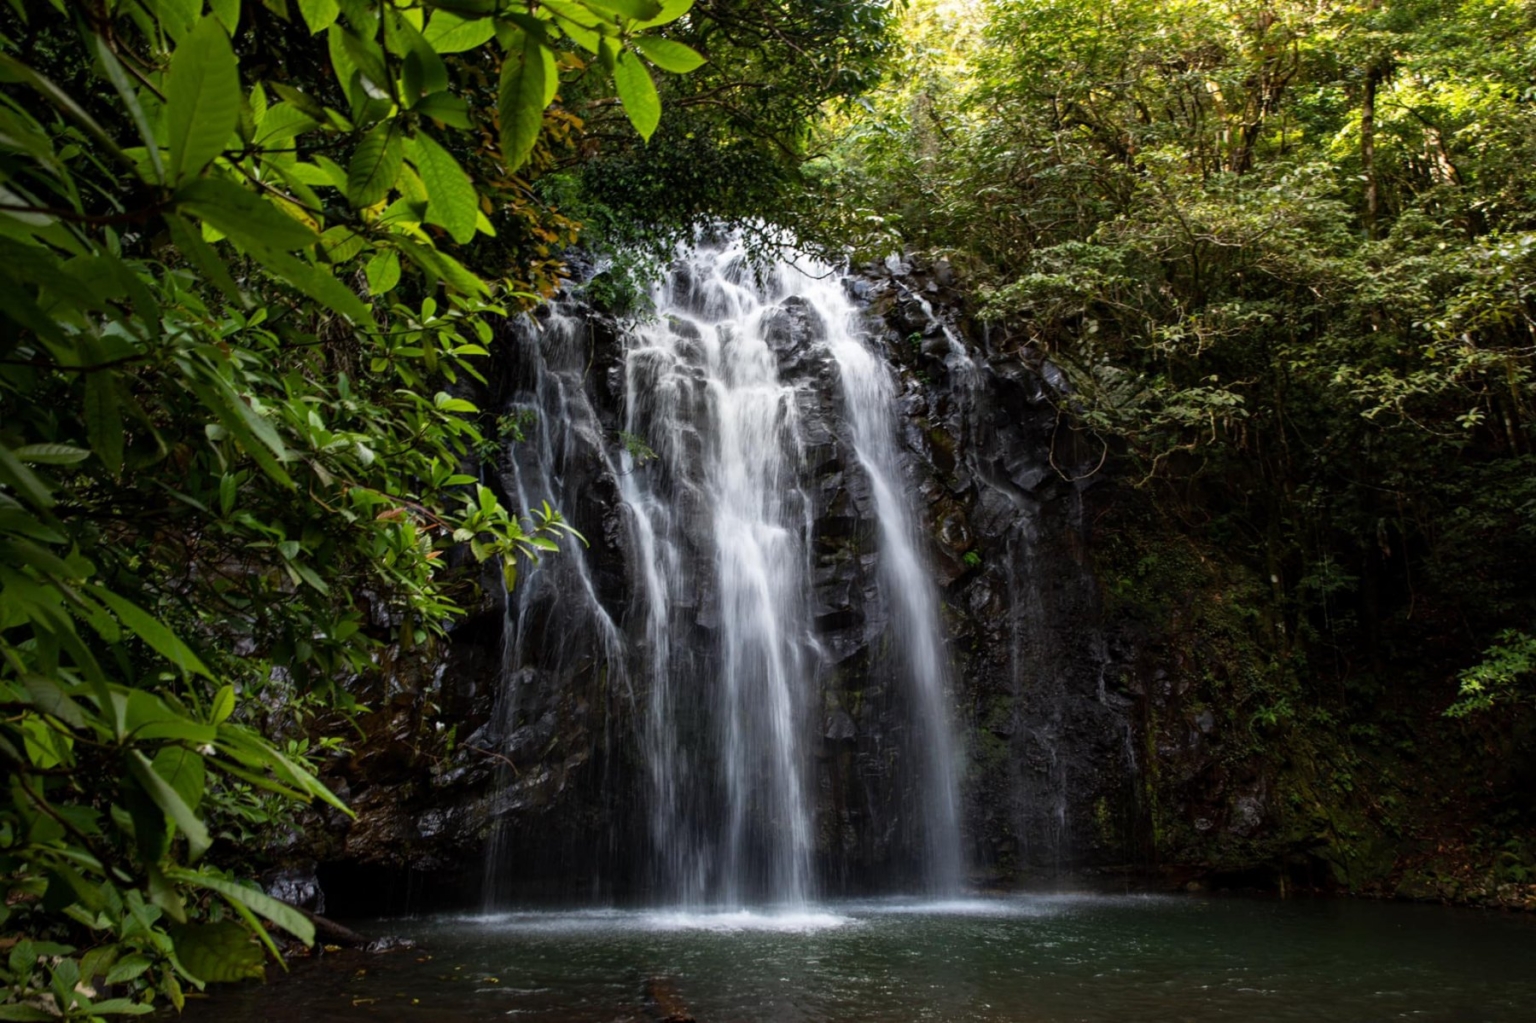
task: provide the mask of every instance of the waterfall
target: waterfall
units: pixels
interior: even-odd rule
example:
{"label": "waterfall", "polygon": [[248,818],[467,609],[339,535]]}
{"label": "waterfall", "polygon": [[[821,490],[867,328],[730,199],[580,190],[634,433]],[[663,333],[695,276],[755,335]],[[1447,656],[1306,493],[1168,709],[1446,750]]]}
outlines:
{"label": "waterfall", "polygon": [[770,307],[739,251],[698,250],[682,260],[655,293],[656,321],[631,331],[624,354],[626,445],[621,487],[635,521],[651,699],[646,748],[652,779],[652,828],[664,891],[684,903],[757,899],[801,904],[811,897],[811,812],[807,782],[808,660],[813,642],[806,614],[809,501],[799,482],[801,444],[794,389],[782,382],[762,328]]}
{"label": "waterfall", "polygon": [[[547,502],[569,512],[577,507],[594,468],[609,475],[615,470],[605,455],[604,431],[585,386],[587,361],[584,322],[555,303],[542,322],[526,316],[516,320],[503,371],[512,380],[510,399],[501,411],[503,456],[499,461],[501,486],[515,509],[526,512]],[[578,544],[568,541],[559,554],[521,565],[518,585],[504,599],[501,660],[503,670],[494,714],[504,756],[549,742],[548,709],[529,705],[541,674],[557,676],[590,675],[599,678],[614,707],[623,706],[630,695],[624,636],[598,596],[591,565]],[[489,907],[504,901],[509,820],[498,818],[493,825],[486,861],[485,900]],[[500,804],[516,804],[522,781],[505,761],[497,769]]]}
{"label": "waterfall", "polygon": [[[740,245],[726,241],[685,250],[653,290],[654,316],[621,330],[612,366],[594,373],[591,354],[573,340],[580,324],[557,307],[541,327],[513,407],[537,410],[523,443],[513,445],[503,488],[523,507],[582,498],[561,470],[570,450],[579,449],[617,489],[616,515],[626,583],[623,599],[601,598],[586,553],[569,547],[526,574],[508,601],[507,679],[528,659],[605,672],[633,691],[633,705],[612,703],[637,735],[651,851],[648,883],[658,900],[684,906],[804,905],[821,894],[819,865],[835,825],[817,796],[825,772],[829,686],[836,670],[817,617],[816,566],[816,467],[831,449],[856,506],[860,576],[871,611],[863,641],[891,734],[858,733],[851,722],[833,741],[863,743],[861,756],[900,773],[900,790],[864,813],[881,813],[929,892],[954,892],[961,880],[956,753],[951,735],[948,661],[937,598],[897,429],[898,384],[885,352],[835,271],[806,262],[755,268]],[[502,697],[505,734],[515,734],[521,711],[514,683]],[[616,409],[594,412],[590,392],[604,386]]]}
{"label": "waterfall", "polygon": [[860,316],[843,300],[841,309],[833,302],[843,296],[834,292],[821,296],[823,309],[834,315],[828,343],[839,369],[843,392],[858,460],[869,480],[879,526],[881,545],[881,575],[893,607],[899,666],[906,677],[917,714],[914,722],[923,764],[921,783],[925,855],[923,864],[926,886],[933,891],[950,894],[960,889],[962,868],[959,841],[958,789],[946,690],[948,668],[940,626],[938,599],[931,572],[922,560],[910,499],[903,488],[892,408],[896,397],[890,371],[868,347],[859,328]]}

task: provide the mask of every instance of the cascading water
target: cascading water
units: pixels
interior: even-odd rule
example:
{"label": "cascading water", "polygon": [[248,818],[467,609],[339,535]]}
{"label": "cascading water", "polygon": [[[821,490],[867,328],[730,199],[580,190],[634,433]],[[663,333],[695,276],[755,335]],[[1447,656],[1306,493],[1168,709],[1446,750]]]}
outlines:
{"label": "cascading water", "polygon": [[[871,490],[880,539],[880,579],[893,612],[894,665],[908,683],[918,737],[925,879],[932,890],[953,890],[960,878],[956,774],[945,691],[946,667],[934,589],[920,554],[914,516],[902,484],[892,409],[894,389],[889,370],[866,344],[859,315],[833,272],[781,264],[755,279],[742,251],[729,247],[698,249],[682,260],[656,292],[657,321],[632,333],[626,352],[626,501],[634,513],[643,580],[645,636],[652,682],[648,751],[653,784],[653,833],[664,889],[685,902],[763,899],[802,903],[811,893],[812,811],[808,798],[806,741],[815,689],[816,638],[808,620],[810,499],[801,482],[804,446],[794,389],[781,381],[770,326],[790,298],[824,329],[823,350],[837,365],[852,444]],[[715,632],[713,648],[700,652],[700,623]],[[641,439],[654,450],[654,465],[638,449]],[[720,784],[709,782],[712,759],[721,775]],[[708,706],[712,720],[698,718],[699,704]]]}
{"label": "cascading water", "polygon": [[[889,733],[865,734],[865,755],[902,777],[898,792],[864,799],[863,819],[894,838],[892,853],[918,865],[927,890],[946,893],[960,886],[957,766],[946,693],[948,667],[935,588],[925,558],[897,434],[893,372],[838,275],[824,267],[779,264],[755,273],[742,248],[726,242],[682,253],[653,294],[656,316],[622,333],[618,367],[605,378],[619,419],[596,414],[587,393],[596,385],[586,353],[572,338],[578,323],[555,309],[543,326],[515,406],[538,410],[524,445],[514,445],[504,488],[526,508],[542,500],[575,501],[561,466],[578,448],[619,491],[628,600],[603,603],[583,552],[569,547],[527,576],[509,601],[507,678],[529,657],[575,660],[633,686],[641,756],[646,773],[653,890],[660,901],[687,906],[803,905],[816,897],[825,841],[837,828],[817,794],[827,777],[822,724],[834,698],[825,687],[838,671],[816,610],[817,516],[810,451],[834,448],[857,500],[858,571],[872,611],[861,627]],[[516,686],[502,697],[507,735],[518,726]],[[803,420],[806,407],[818,408],[814,431]],[[806,328],[786,333],[786,319]]]}
{"label": "cascading water", "polygon": [[[625,353],[626,464],[622,487],[637,529],[651,698],[647,751],[653,782],[653,836],[665,891],[686,903],[756,899],[802,904],[811,894],[811,816],[806,783],[807,665],[813,642],[806,617],[808,501],[797,483],[801,448],[793,390],[778,379],[776,359],[763,337],[764,296],[751,286],[740,254],[703,250],[682,261],[656,293],[657,321],[631,332]],[[701,623],[715,633],[713,643],[698,630]]]}
{"label": "cascading water", "polygon": [[[625,639],[599,598],[589,562],[571,542],[560,555],[523,565],[517,587],[506,594],[502,635],[502,675],[496,710],[499,732],[508,754],[524,743],[545,742],[548,716],[527,704],[538,675],[527,668],[557,674],[596,673],[610,694],[628,690]],[[585,388],[586,354],[582,319],[565,314],[557,304],[541,323],[526,317],[515,325],[516,343],[504,370],[514,380],[512,400],[500,416],[506,443],[500,483],[518,509],[533,509],[546,501],[565,510],[577,506],[580,484],[570,467],[604,448],[602,427]],[[486,862],[485,900],[489,907],[504,901],[506,822],[500,819],[493,827]],[[519,781],[507,760],[498,769],[503,802],[516,802]]]}
{"label": "cascading water", "polygon": [[921,557],[910,501],[903,488],[892,411],[895,394],[890,372],[864,343],[858,330],[858,315],[838,292],[818,296],[830,323],[829,347],[838,365],[857,457],[868,478],[879,524],[881,543],[881,575],[894,608],[895,636],[899,650],[898,667],[905,674],[918,715],[913,723],[923,762],[921,785],[923,809],[924,879],[929,890],[951,894],[960,888],[962,868],[959,841],[958,788],[946,692],[947,662],[939,627],[938,601],[931,573]]}

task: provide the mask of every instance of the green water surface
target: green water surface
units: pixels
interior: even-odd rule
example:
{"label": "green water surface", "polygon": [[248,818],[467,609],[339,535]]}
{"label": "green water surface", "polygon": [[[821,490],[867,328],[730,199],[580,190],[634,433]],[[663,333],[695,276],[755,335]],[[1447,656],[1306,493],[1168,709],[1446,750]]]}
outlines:
{"label": "green water surface", "polygon": [[417,940],[413,951],[326,956],[296,965],[291,977],[228,990],[186,1012],[189,1021],[512,1020],[521,1023],[625,1023],[659,1017],[646,992],[662,991],[670,1006],[683,1005],[701,1023],[902,1023],[927,1020],[1014,1023],[1268,1021],[1536,1021],[1536,919],[1518,914],[1341,900],[1289,901],[1205,897],[1034,895],[927,902],[899,900],[834,903],[803,911],[703,912],[584,910],[396,920],[372,926]]}

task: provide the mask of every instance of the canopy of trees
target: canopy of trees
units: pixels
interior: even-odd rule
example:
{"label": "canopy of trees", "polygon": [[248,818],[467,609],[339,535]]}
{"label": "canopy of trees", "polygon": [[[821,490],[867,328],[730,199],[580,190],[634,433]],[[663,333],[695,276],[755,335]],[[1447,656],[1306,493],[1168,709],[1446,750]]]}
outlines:
{"label": "canopy of trees", "polygon": [[[1524,0],[1402,0],[1342,5],[1263,0],[993,0],[912,5],[897,72],[865,109],[835,120],[819,174],[842,204],[820,204],[825,233],[879,255],[900,243],[946,257],[967,271],[996,345],[1046,355],[1071,379],[1070,417],[1142,484],[1141,520],[1104,522],[1107,584],[1164,626],[1181,617],[1193,683],[1252,743],[1234,754],[1296,764],[1341,738],[1319,771],[1366,776],[1401,755],[1480,794],[1462,819],[1536,822],[1521,774],[1529,716],[1483,715],[1483,709],[1533,700],[1536,540],[1533,362],[1536,351],[1536,8]],[[1409,813],[1376,807],[1368,812],[1390,833],[1409,833]],[[1477,755],[1453,768],[1440,740]]]}

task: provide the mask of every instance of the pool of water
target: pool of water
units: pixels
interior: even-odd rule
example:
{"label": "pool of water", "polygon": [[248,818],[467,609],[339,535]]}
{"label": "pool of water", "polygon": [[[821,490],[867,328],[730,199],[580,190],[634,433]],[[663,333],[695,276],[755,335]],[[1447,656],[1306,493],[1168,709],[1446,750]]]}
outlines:
{"label": "pool of water", "polygon": [[184,1014],[193,1021],[511,1020],[520,1023],[624,1023],[657,1018],[683,1005],[701,1023],[906,1023],[925,1020],[989,1023],[1202,1023],[1206,1021],[1536,1021],[1536,918],[1492,912],[1337,900],[1298,901],[1158,896],[1032,895],[931,902],[890,900],[832,903],[806,910],[713,912],[605,910],[537,911],[390,921],[368,928],[414,938],[415,950],[375,955],[333,955],[295,964],[292,975],[267,984],[224,989]]}

